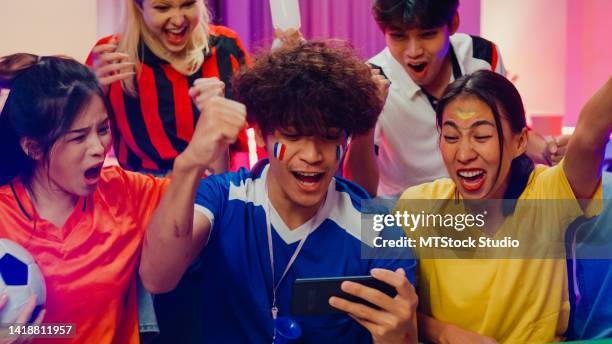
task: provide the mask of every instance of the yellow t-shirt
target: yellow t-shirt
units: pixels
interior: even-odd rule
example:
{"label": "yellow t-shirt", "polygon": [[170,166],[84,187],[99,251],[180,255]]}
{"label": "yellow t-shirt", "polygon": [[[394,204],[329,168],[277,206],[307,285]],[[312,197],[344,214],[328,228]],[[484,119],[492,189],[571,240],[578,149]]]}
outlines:
{"label": "yellow t-shirt", "polygon": [[[562,259],[420,259],[417,271],[417,282],[419,289],[419,310],[441,321],[457,325],[464,329],[495,338],[502,343],[546,343],[560,340],[567,327],[570,308],[567,282],[566,261]],[[537,166],[519,200],[548,199],[571,200],[575,198],[561,164],[554,167]],[[559,235],[562,239],[568,224],[583,213],[578,202],[559,202],[559,209],[554,209],[554,202],[548,203],[546,213],[536,209],[516,210],[503,224],[501,232],[506,226],[532,228],[540,228],[537,224],[547,220],[550,229],[550,221],[556,221]],[[454,199],[455,185],[451,179],[446,178],[407,189],[400,199]],[[593,198],[601,197],[601,187]]]}

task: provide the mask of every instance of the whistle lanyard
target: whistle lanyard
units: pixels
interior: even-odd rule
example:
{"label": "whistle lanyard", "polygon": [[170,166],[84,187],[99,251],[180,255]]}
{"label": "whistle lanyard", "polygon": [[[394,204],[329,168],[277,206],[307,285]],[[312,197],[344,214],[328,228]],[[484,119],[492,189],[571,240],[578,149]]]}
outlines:
{"label": "whistle lanyard", "polygon": [[[276,304],[276,291],[289,271],[289,270],[297,258],[312,229],[309,229],[304,236],[293,253],[279,280],[275,284],[274,261],[274,245],[272,242],[272,225],[270,219],[272,215],[269,198],[266,203],[266,223],[268,238],[268,252],[270,255],[270,270],[272,273],[272,306],[271,310],[272,314],[272,319],[276,319],[278,315],[278,308]],[[316,215],[314,225],[316,225]]]}
{"label": "whistle lanyard", "polygon": [[271,217],[270,208],[270,203],[268,199],[267,206],[266,222],[267,228],[268,249],[269,251],[270,262],[272,281],[272,304],[271,311],[273,319],[277,319],[278,311],[277,304],[276,293],[282,281],[291,267],[295,261],[301,250],[307,238],[310,233],[310,229],[306,234],[300,241],[292,256],[286,266],[284,271],[279,280],[275,284],[275,272],[274,257],[272,237],[270,215]]}
{"label": "whistle lanyard", "polygon": [[[272,293],[272,301],[271,312],[273,320],[277,320],[279,309],[278,311],[276,294],[279,287],[289,270],[297,258],[305,242],[309,235],[318,224],[318,219],[320,208],[317,212],[313,220],[311,228],[309,228],[305,235],[300,241],[298,245],[283,272],[279,280],[275,284],[275,272],[274,257],[271,224],[271,206],[268,194],[267,182],[265,189],[266,193],[266,221],[268,245],[269,256],[270,260]],[[273,336],[273,342],[275,341],[277,329],[275,325]]]}

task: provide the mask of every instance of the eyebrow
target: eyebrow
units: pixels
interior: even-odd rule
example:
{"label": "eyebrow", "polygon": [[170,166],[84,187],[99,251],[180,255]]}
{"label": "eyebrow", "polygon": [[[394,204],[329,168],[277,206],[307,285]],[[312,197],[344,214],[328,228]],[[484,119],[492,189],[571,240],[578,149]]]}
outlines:
{"label": "eyebrow", "polygon": [[401,33],[403,34],[408,29],[401,26],[397,26],[396,24],[392,24],[386,28],[386,31],[396,33]]}
{"label": "eyebrow", "polygon": [[[488,125],[494,127],[496,126],[492,123],[486,120],[480,120],[475,122],[467,129],[472,129],[479,126],[484,125]],[[460,129],[461,129],[455,122],[448,120],[444,122],[443,126],[447,126],[447,125],[459,130]]]}
{"label": "eyebrow", "polygon": [[[70,130],[66,132],[66,134],[79,133],[87,132],[91,127],[90,125],[90,127],[86,127],[77,129]],[[109,117],[108,116],[103,120],[102,120],[95,125],[98,126],[99,126],[103,124],[108,121],[109,121]]]}
{"label": "eyebrow", "polygon": [[165,0],[154,0],[152,1],[151,2],[151,6],[161,5],[165,5],[169,6],[171,5],[169,1]]}

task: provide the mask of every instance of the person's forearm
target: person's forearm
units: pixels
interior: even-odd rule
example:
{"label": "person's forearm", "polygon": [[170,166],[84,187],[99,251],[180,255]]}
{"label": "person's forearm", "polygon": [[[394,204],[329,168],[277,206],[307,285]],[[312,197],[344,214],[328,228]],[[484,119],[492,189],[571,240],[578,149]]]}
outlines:
{"label": "person's forearm", "polygon": [[361,186],[372,196],[376,196],[378,186],[379,172],[374,149],[374,129],[368,133],[360,136],[356,136],[352,138],[346,155],[343,169],[345,177]]}
{"label": "person's forearm", "polygon": [[215,95],[203,100],[202,111],[194,130],[193,136],[186,149],[175,159],[170,183],[147,228],[139,271],[144,287],[154,293],[166,292],[175,288],[184,272],[205,245],[210,232],[211,222],[203,215],[194,215],[194,202],[197,188],[204,172],[228,150],[228,145],[235,141],[246,125],[246,109],[243,104]]}
{"label": "person's forearm", "polygon": [[140,265],[140,274],[144,287],[152,293],[166,292],[175,288],[186,269],[197,254],[194,250],[196,246],[193,239],[193,218],[195,193],[202,174],[203,169],[191,163],[183,155],[179,155],[175,160],[170,183],[158,207],[147,228]]}
{"label": "person's forearm", "polygon": [[422,313],[418,313],[419,333],[423,336],[421,337],[425,342],[429,342],[437,344],[460,343],[498,344],[500,343],[495,339],[491,337],[464,329],[456,325],[438,320]]}
{"label": "person's forearm", "polygon": [[219,174],[224,173],[228,171],[230,166],[230,156],[229,149],[224,152],[219,159],[212,163],[211,162],[210,170],[215,174]]}
{"label": "person's forearm", "polygon": [[612,77],[585,105],[582,110],[575,130],[569,142],[564,167],[567,177],[576,198],[591,198],[599,183],[602,163],[606,145],[609,140],[609,136],[612,129]]}
{"label": "person's forearm", "polygon": [[[599,101],[595,103],[591,102],[586,105],[581,111],[572,139],[576,139],[580,141],[582,148],[586,149],[590,148],[594,151],[599,152],[605,146],[609,139],[612,128],[612,101]],[[612,97],[612,77],[599,92],[600,99],[605,98]]]}
{"label": "person's forearm", "polygon": [[418,312],[417,315],[418,327],[418,331],[421,341],[429,342],[434,343],[440,343],[440,339],[439,336],[447,325],[446,323],[442,322],[420,312]]}

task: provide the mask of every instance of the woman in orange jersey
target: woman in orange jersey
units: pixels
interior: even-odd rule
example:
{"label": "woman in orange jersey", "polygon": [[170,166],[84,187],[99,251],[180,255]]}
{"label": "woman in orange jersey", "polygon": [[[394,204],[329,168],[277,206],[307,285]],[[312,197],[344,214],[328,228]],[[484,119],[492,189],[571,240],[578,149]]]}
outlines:
{"label": "woman in orange jersey", "polygon": [[[61,342],[90,343],[139,343],[135,276],[145,227],[167,184],[165,180],[125,171],[119,167],[103,167],[105,157],[112,144],[112,111],[94,74],[85,66],[71,59],[59,57],[40,57],[28,54],[14,54],[0,59],[0,87],[11,90],[0,117],[0,236],[21,244],[32,254],[45,278],[47,293],[43,323],[69,323],[75,325],[75,337],[71,339],[56,339]],[[244,114],[238,110],[236,129],[224,139],[232,141],[244,124]],[[197,133],[182,155],[194,156],[193,146],[204,145],[196,139],[203,136]],[[214,120],[215,114],[208,114],[206,121]],[[222,104],[231,101],[217,97]]]}
{"label": "woman in orange jersey", "polygon": [[76,342],[110,342],[120,338],[125,342],[138,342],[138,333],[134,278],[145,221],[158,202],[165,183],[153,178],[125,172],[118,168],[103,168],[105,156],[111,145],[110,111],[95,77],[87,68],[72,60],[56,57],[39,57],[27,54],[18,54],[4,57],[0,63],[0,78],[3,87],[11,90],[0,117],[0,162],[0,236],[21,244],[34,256],[45,278],[48,292],[45,323],[72,323],[76,325]]}
{"label": "woman in orange jersey", "polygon": [[[564,242],[565,230],[573,220],[592,211],[583,200],[599,197],[603,153],[612,128],[612,78],[584,106],[564,159],[555,167],[535,166],[525,154],[527,139],[525,112],[520,95],[510,81],[490,71],[479,71],[455,81],[448,87],[440,101],[436,111],[442,157],[450,177],[408,188],[402,195],[403,200],[420,199],[457,200],[457,204],[477,209],[470,200],[488,199],[487,208],[486,220],[489,225],[485,239],[502,239],[508,232],[520,239],[520,248],[505,250],[498,248],[488,252],[508,254],[497,258],[536,258],[529,259],[435,259],[427,249],[417,249],[420,259],[417,273],[419,284],[419,334],[433,343],[542,343],[562,340],[569,317],[569,301]],[[541,236],[546,238],[545,245],[561,243],[561,255],[551,255],[547,247],[532,254],[524,250]],[[519,200],[509,207],[494,203],[495,198]],[[397,208],[409,209],[415,206],[403,201]],[[478,254],[484,250],[469,251]],[[532,200],[549,200],[536,203]]]}

